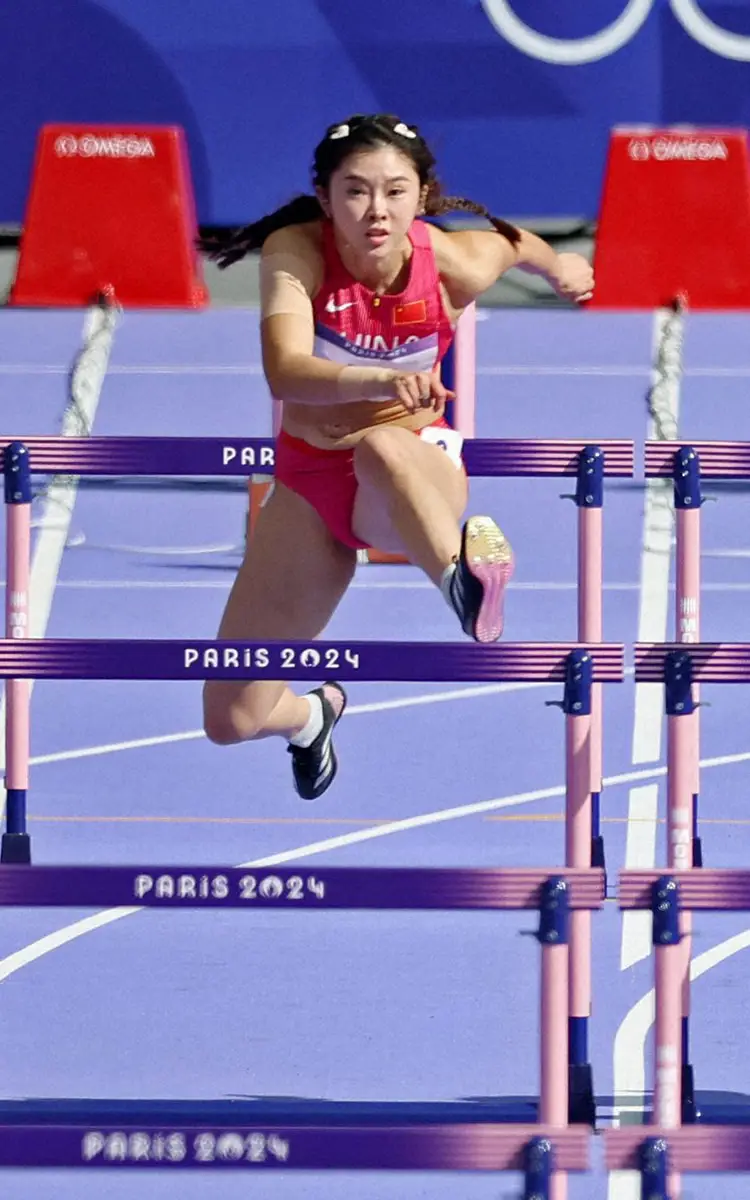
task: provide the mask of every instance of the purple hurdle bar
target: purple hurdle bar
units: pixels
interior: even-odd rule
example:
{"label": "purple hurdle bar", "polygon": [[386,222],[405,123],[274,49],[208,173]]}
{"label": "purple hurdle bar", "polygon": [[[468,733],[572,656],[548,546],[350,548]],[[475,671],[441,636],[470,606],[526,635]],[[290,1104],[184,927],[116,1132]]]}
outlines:
{"label": "purple hurdle bar", "polygon": [[244,679],[283,678],[299,681],[319,680],[322,672],[333,672],[343,681],[474,682],[516,680],[542,682],[565,681],[571,653],[588,657],[592,680],[609,683],[622,682],[624,675],[624,645],[610,643],[581,648],[574,643],[510,643],[481,646],[473,643],[391,642],[265,642],[108,639],[50,639],[0,640],[0,678],[81,679]]}
{"label": "purple hurdle bar", "polygon": [[130,1167],[179,1171],[186,1168],[254,1171],[277,1170],[435,1171],[522,1172],[533,1188],[524,1194],[546,1200],[552,1195],[546,1181],[535,1184],[541,1174],[532,1159],[541,1155],[548,1163],[553,1157],[558,1173],[585,1171],[589,1166],[590,1136],[587,1130],[533,1125],[461,1125],[439,1124],[418,1127],[330,1128],[282,1125],[267,1122],[260,1126],[168,1127],[145,1123],[136,1129],[101,1126],[0,1126],[0,1168],[70,1168],[93,1169]]}
{"label": "purple hurdle bar", "polygon": [[[33,437],[22,439],[29,452],[32,474],[63,473],[83,475],[185,476],[194,475],[247,477],[251,474],[272,475],[274,470],[274,442],[272,438],[108,437]],[[578,475],[580,454],[588,444],[579,439],[469,439],[463,444],[467,473],[474,476],[523,477],[545,476],[564,477]],[[634,442],[622,439],[609,439],[597,443],[605,459],[604,474],[613,477],[632,477],[634,472]],[[0,452],[17,439],[0,438]]]}
{"label": "purple hurdle bar", "polygon": [[736,1173],[750,1170],[750,1140],[747,1129],[741,1127],[697,1126],[686,1129],[642,1127],[605,1130],[605,1165],[608,1170],[638,1170],[641,1176],[642,1200],[677,1200],[672,1181],[678,1181],[681,1173],[708,1172]]}

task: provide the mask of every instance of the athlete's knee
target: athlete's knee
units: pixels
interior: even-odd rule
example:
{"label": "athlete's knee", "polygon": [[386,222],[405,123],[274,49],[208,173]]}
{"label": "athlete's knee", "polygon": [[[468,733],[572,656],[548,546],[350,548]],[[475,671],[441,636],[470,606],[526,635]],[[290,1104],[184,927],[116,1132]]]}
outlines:
{"label": "athlete's knee", "polygon": [[360,480],[365,479],[376,484],[385,480],[392,483],[407,477],[413,468],[413,457],[410,452],[413,446],[414,434],[400,427],[384,427],[371,430],[355,447],[353,459],[355,473]]}

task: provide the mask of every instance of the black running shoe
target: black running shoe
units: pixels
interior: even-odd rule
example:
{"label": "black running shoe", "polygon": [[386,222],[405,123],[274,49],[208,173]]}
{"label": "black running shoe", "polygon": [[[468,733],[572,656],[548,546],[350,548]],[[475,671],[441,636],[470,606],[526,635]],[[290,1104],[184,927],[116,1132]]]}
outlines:
{"label": "black running shoe", "polygon": [[490,517],[476,516],[468,519],[463,528],[460,554],[450,585],[451,600],[465,633],[478,642],[488,643],[496,641],[502,635],[504,624],[504,599],[506,587],[513,573],[514,563],[512,550],[503,533]]}
{"label": "black running shoe", "polygon": [[[295,788],[300,797],[306,800],[316,800],[326,791],[333,781],[337,772],[337,760],[332,742],[333,732],[345,709],[347,701],[346,693],[340,684],[327,680],[323,687],[316,689],[309,694],[318,696],[321,701],[323,713],[323,729],[309,747],[301,747],[290,744],[287,751],[292,755],[292,765]],[[340,694],[342,703],[340,709],[336,710],[325,694],[326,688],[335,688]]]}

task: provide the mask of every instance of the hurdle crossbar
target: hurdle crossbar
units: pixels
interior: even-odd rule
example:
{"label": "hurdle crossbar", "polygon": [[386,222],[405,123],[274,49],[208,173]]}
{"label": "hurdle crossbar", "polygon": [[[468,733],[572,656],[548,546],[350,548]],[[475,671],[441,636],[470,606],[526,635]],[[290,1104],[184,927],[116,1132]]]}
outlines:
{"label": "hurdle crossbar", "polygon": [[624,644],[602,644],[581,648],[572,643],[510,643],[488,645],[422,642],[288,642],[268,640],[264,642],[109,639],[0,639],[0,678],[145,680],[252,679],[279,678],[300,681],[319,680],[322,672],[334,672],[341,681],[445,682],[450,681],[525,681],[547,683],[566,680],[570,654],[582,652],[590,661],[591,678],[604,683],[620,683],[624,677]]}
{"label": "hurdle crossbar", "polygon": [[[181,476],[226,476],[273,475],[275,441],[271,438],[131,437],[90,437],[34,436],[21,439],[0,438],[0,451],[18,453],[18,447],[24,447],[28,453],[30,474],[66,473],[84,476]],[[579,456],[589,445],[580,439],[467,439],[464,444],[464,458],[468,474],[475,476],[578,476]],[[631,477],[634,472],[634,442],[622,439],[610,439],[597,444],[604,458],[603,474],[612,477]]]}
{"label": "hurdle crossbar", "polygon": [[[380,910],[538,910],[550,872],[540,869],[322,868],[311,873],[308,867],[293,865],[275,870],[216,866],[37,866],[0,864],[0,906],[87,907],[111,907],[134,905],[151,908],[327,909]],[[581,911],[601,908],[605,898],[605,879],[602,870],[560,869],[554,876],[566,890],[568,908]]]}
{"label": "hurdle crossbar", "polygon": [[547,1200],[552,1196],[551,1182],[555,1174],[586,1171],[590,1162],[590,1134],[583,1128],[562,1129],[541,1125],[440,1125],[415,1127],[329,1128],[265,1124],[254,1126],[231,1125],[216,1127],[186,1126],[172,1129],[145,1123],[137,1128],[70,1126],[0,1126],[0,1168],[115,1168],[182,1169],[301,1170],[522,1172],[526,1185],[525,1195]]}
{"label": "hurdle crossbar", "polygon": [[737,1173],[750,1171],[750,1128],[739,1126],[700,1126],[676,1129],[647,1126],[627,1127],[604,1131],[605,1163],[607,1170],[639,1170],[644,1183],[649,1182],[648,1200],[669,1200],[665,1181],[670,1170],[682,1173],[706,1172],[725,1173]]}
{"label": "hurdle crossbar", "polygon": [[688,444],[675,441],[646,441],[644,456],[644,473],[647,478],[675,478],[675,459],[681,455],[694,455],[701,479],[729,479],[750,477],[750,442],[720,441],[701,441]]}

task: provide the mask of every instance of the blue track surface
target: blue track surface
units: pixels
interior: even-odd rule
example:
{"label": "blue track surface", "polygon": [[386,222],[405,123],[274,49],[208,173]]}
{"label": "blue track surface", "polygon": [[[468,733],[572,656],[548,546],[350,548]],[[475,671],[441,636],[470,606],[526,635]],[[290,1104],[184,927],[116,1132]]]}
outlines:
{"label": "blue track surface", "polygon": [[[91,913],[5,909],[0,916],[0,1010],[4,1097],[217,1099],[260,1096],[367,1100],[452,1099],[533,1095],[537,1088],[537,945],[517,932],[534,924],[531,915],[326,913],[304,916],[227,912],[139,913],[26,949]],[[314,805],[303,805],[291,790],[288,757],[279,742],[219,750],[201,738],[199,684],[71,681],[39,683],[33,696],[31,830],[37,863],[245,863],[276,855],[328,865],[552,865],[562,862],[563,717],[543,702],[559,698],[559,687],[355,684],[337,743],[342,766],[335,787]],[[172,490],[125,481],[116,487],[80,486],[70,531],[83,538],[63,554],[47,631],[52,637],[213,637],[239,558],[246,500],[239,488]],[[652,316],[492,311],[478,325],[478,437],[646,438]],[[127,314],[119,328],[93,431],[99,434],[266,435],[271,421],[258,359],[256,313],[233,310],[196,315]],[[518,567],[507,605],[507,637],[517,640],[575,639],[575,508],[560,496],[568,481],[476,479],[470,508],[495,514],[516,548]],[[0,316],[0,403],[4,434],[57,433],[66,397],[66,373],[81,337],[81,315],[10,313]],[[749,439],[750,317],[689,316],[679,429],[681,439]],[[703,771],[702,830],[707,866],[750,866],[747,698],[742,688],[703,688],[702,758],[739,757]],[[455,621],[439,596],[412,567],[362,567],[326,634],[332,639],[459,640]],[[693,1053],[700,1091],[750,1093],[743,1009],[748,967],[742,940],[695,983]],[[721,503],[704,507],[703,639],[750,640],[747,505],[743,489],[713,488]],[[280,1171],[251,1184],[246,1175],[223,1177],[222,1196],[287,1200],[293,1197],[493,1200],[512,1191],[512,1180],[478,1175],[297,1176]],[[613,1047],[619,1029],[629,1055],[640,1056],[642,1043],[622,1023],[650,986],[649,962],[620,969],[623,922],[612,905],[594,917],[594,1011],[590,1043],[597,1092],[607,1109],[614,1092]],[[637,639],[644,497],[639,449],[637,480],[610,483],[605,498],[605,637],[630,644]],[[631,680],[606,689],[604,775],[615,778],[601,800],[608,869],[624,864],[630,787],[658,782],[663,816],[663,761],[633,764],[634,688]],[[26,1200],[124,1200],[135,1195],[131,1174],[6,1172],[4,1194]],[[152,1199],[202,1200],[217,1190],[214,1178],[153,1174],[140,1182]],[[693,953],[701,955],[747,927],[742,916],[700,918]],[[569,1183],[571,1200],[606,1196],[602,1170]],[[727,1200],[743,1195],[742,1180],[721,1180]],[[490,801],[485,811],[448,814],[446,810]],[[657,830],[657,863],[665,861],[664,826]]]}

